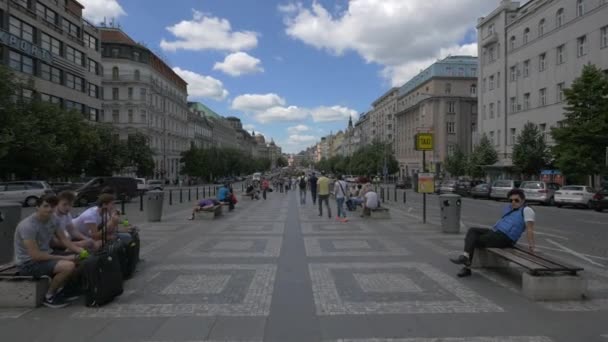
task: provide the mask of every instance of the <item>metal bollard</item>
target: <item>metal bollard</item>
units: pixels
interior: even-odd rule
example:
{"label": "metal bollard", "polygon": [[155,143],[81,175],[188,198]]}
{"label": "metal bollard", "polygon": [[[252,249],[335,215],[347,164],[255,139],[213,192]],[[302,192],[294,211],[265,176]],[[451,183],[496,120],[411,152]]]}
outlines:
{"label": "metal bollard", "polygon": [[190,203],[191,199],[191,190],[189,187],[188,192],[188,200]]}
{"label": "metal bollard", "polygon": [[406,192],[404,189],[403,198],[403,202],[405,205],[406,201]]}
{"label": "metal bollard", "polygon": [[215,196],[216,195],[217,187],[214,186],[213,189],[213,195]]}
{"label": "metal bollard", "polygon": [[170,189],[169,192],[169,205],[172,205],[172,189]]}
{"label": "metal bollard", "polygon": [[121,201],[121,214],[124,215],[126,214],[125,209],[125,200],[124,195]]}
{"label": "metal bollard", "polygon": [[383,203],[385,202],[384,193],[384,188],[382,187],[380,188],[381,192],[381,198]]}
{"label": "metal bollard", "polygon": [[143,193],[141,193],[140,196],[140,212],[143,211]]}
{"label": "metal bollard", "polygon": [[199,197],[199,190],[197,186],[196,188],[196,198],[198,201]]}
{"label": "metal bollard", "polygon": [[180,188],[180,192],[179,195],[180,193],[179,200],[180,198],[180,203],[183,203],[183,193],[182,188]]}
{"label": "metal bollard", "polygon": [[397,189],[395,185],[394,192],[394,200],[395,202],[399,201],[397,199]]}

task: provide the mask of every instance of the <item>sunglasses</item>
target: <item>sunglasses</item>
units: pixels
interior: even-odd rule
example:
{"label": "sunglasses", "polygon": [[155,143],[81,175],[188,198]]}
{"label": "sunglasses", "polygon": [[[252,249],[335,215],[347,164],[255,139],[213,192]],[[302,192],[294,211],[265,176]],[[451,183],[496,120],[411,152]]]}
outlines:
{"label": "sunglasses", "polygon": [[509,200],[513,203],[519,203],[522,201],[518,198],[513,198]]}

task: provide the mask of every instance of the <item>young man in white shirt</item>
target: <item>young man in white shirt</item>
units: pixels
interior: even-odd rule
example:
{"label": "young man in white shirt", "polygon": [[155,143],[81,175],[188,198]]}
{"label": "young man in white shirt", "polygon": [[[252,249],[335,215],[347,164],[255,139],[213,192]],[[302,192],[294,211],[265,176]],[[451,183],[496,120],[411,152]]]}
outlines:
{"label": "young man in white shirt", "polygon": [[334,187],[333,192],[335,196],[337,205],[337,215],[336,220],[343,222],[347,222],[346,216],[346,212],[344,208],[344,203],[346,199],[348,192],[348,185],[343,179],[342,175],[338,175],[337,181],[334,183]]}
{"label": "young man in white shirt", "polygon": [[380,206],[379,205],[378,196],[376,192],[371,189],[371,187],[367,187],[368,191],[366,192],[365,192],[363,204],[363,212],[360,217],[368,216],[372,215],[371,214],[371,210],[376,209]]}

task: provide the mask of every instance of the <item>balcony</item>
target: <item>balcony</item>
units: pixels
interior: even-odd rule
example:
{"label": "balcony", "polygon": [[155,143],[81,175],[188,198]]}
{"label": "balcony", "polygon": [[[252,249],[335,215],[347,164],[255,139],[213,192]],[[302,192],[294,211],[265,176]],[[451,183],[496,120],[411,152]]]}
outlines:
{"label": "balcony", "polygon": [[493,44],[498,42],[498,33],[494,32],[493,32],[482,39],[482,47],[486,47]]}

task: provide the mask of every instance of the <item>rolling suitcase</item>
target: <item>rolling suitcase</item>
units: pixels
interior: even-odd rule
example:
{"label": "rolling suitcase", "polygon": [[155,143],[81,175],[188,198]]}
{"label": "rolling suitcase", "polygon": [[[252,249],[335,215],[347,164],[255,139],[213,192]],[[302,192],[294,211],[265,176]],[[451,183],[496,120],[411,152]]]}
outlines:
{"label": "rolling suitcase", "polygon": [[85,292],[85,305],[91,307],[97,307],[102,306],[110,302],[116,297],[123,293],[123,278],[120,261],[120,258],[118,254],[121,247],[120,243],[108,243],[107,238],[107,211],[102,209],[102,222],[101,226],[102,232],[102,246],[100,250],[83,261],[83,267],[82,274]]}
{"label": "rolling suitcase", "polygon": [[133,229],[128,232],[131,236],[131,240],[128,244],[124,244],[122,253],[121,258],[121,262],[123,277],[124,279],[128,279],[132,277],[136,269],[137,265],[139,261],[140,247],[140,242],[139,235],[137,229]]}

